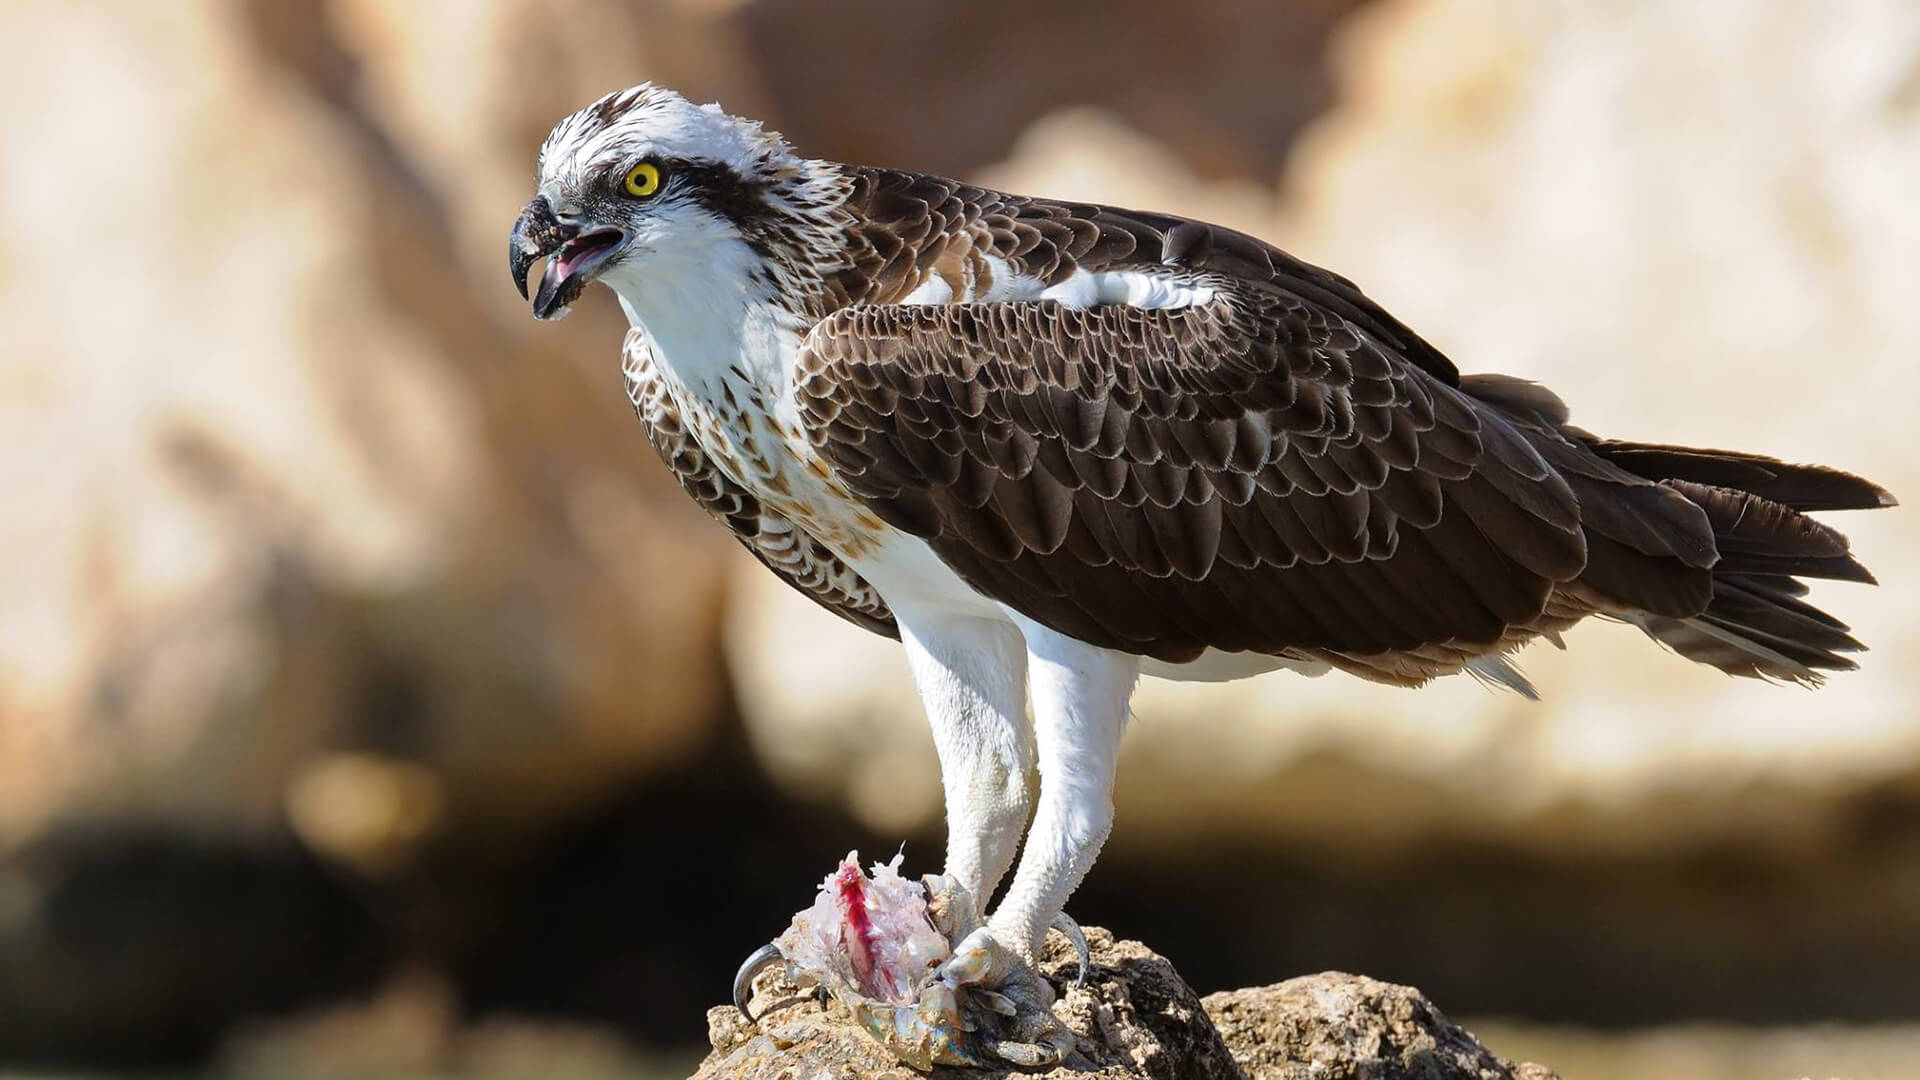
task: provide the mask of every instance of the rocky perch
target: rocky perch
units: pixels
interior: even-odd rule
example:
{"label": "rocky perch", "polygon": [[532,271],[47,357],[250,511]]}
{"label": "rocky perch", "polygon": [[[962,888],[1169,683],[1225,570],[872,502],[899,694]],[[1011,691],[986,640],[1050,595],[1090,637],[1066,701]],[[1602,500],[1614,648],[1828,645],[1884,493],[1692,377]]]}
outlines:
{"label": "rocky perch", "polygon": [[[1067,1065],[1043,1072],[936,1069],[936,1074],[959,1076],[1021,1076],[1047,1080],[1547,1080],[1559,1078],[1543,1065],[1510,1063],[1492,1054],[1414,989],[1336,972],[1305,976],[1272,986],[1198,997],[1166,960],[1140,944],[1091,927],[1086,932],[1094,963],[1084,986],[1071,984],[1076,962],[1063,942],[1052,940],[1042,969],[1063,990],[1055,1011],[1080,1037],[1078,1053]],[[713,1050],[691,1080],[913,1080],[919,1075],[894,1060],[835,1003],[825,1004],[770,970],[757,982],[751,1024],[730,1006],[711,1009],[708,1019]]]}

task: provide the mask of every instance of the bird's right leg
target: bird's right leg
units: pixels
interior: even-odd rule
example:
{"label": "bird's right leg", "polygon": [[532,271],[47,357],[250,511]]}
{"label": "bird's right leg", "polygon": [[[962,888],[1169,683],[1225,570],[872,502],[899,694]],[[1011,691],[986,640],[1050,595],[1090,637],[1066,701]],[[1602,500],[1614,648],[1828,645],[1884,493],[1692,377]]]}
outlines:
{"label": "bird's right leg", "polygon": [[944,875],[954,885],[952,902],[970,904],[973,910],[953,913],[977,924],[981,909],[1012,864],[1029,814],[1035,749],[1025,710],[1026,647],[1017,626],[997,618],[938,616],[900,620],[901,639],[931,728],[940,763],[948,838]]}

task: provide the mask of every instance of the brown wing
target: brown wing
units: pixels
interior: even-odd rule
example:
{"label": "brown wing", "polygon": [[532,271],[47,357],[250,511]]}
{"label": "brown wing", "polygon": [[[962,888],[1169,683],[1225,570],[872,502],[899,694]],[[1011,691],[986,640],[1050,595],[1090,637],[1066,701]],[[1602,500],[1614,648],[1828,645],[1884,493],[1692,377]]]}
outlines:
{"label": "brown wing", "polygon": [[1205,650],[1386,652],[1456,641],[1492,643],[1540,617],[1555,584],[1578,577],[1587,560],[1578,504],[1567,484],[1506,417],[1393,352],[1356,322],[1283,288],[1204,271],[1193,278],[1218,290],[1215,301],[1189,309],[1067,308],[1051,301],[943,306],[856,305],[831,315],[812,332],[799,359],[798,400],[813,443],[848,487],[891,524],[922,537],[975,588],[1060,631],[1093,643],[1179,663]]}
{"label": "brown wing", "polygon": [[627,393],[653,445],[683,490],[711,515],[729,528],[740,543],[778,577],[823,607],[861,627],[886,636],[899,636],[891,611],[876,591],[829,549],[729,478],[715,465],[673,407],[644,339],[631,332],[622,354]]}
{"label": "brown wing", "polygon": [[[1805,575],[1870,581],[1839,536],[1801,511],[1892,504],[1880,488],[1841,472],[1730,452],[1606,442],[1570,426],[1559,399],[1535,385],[1491,374],[1463,378],[1446,358],[1343,279],[1247,235],[1168,215],[1019,197],[914,173],[851,169],[847,264],[826,283],[825,318],[802,351],[800,401],[818,450],[882,517],[923,537],[976,588],[1082,639],[1178,662],[1208,647],[1311,655],[1372,678],[1413,684],[1601,611],[1625,618],[1685,654],[1736,674],[1814,682],[1859,647],[1839,622],[1799,601]],[[1080,270],[1158,272],[1214,285],[1220,299],[1192,310],[1066,309],[1046,302],[891,308],[936,276],[962,298],[992,296],[1003,272],[1054,286]]]}

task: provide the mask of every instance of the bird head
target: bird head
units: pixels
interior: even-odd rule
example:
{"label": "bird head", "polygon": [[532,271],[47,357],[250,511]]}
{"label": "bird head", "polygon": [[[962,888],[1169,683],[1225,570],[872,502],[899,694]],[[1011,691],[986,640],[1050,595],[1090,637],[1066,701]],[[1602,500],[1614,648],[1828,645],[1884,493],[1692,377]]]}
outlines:
{"label": "bird head", "polygon": [[711,105],[698,106],[671,90],[644,84],[609,94],[557,124],[539,151],[537,194],[517,218],[510,240],[510,270],[523,297],[528,296],[527,273],[536,259],[548,259],[531,301],[537,319],[560,318],[589,283],[603,280],[631,304],[644,308],[646,298],[676,295],[691,279],[711,283],[718,269],[735,269],[734,277],[771,277],[764,264],[797,262],[801,253],[788,250],[807,230],[790,227],[836,201],[840,185],[821,165],[796,156],[780,137]]}

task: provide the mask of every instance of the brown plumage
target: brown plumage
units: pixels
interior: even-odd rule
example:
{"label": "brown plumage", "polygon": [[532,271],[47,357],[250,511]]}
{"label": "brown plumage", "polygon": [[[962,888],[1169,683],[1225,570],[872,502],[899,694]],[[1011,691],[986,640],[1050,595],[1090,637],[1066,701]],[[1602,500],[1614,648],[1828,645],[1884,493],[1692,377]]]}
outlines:
{"label": "brown plumage", "polygon": [[[1539,386],[1501,376],[1460,376],[1446,359],[1345,281],[1243,234],[1167,216],[1009,196],[930,177],[857,169],[848,206],[852,264],[828,279],[832,311],[808,334],[795,377],[807,435],[847,488],[889,524],[923,538],[975,589],[1082,641],[1179,663],[1212,649],[1320,659],[1383,681],[1415,683],[1598,613],[1629,620],[1688,656],[1739,674],[1812,681],[1860,647],[1838,622],[1799,601],[1799,576],[1871,581],[1838,534],[1800,511],[1890,505],[1880,488],[1849,474],[1748,455],[1604,441],[1568,425],[1565,406]],[[905,306],[897,303],[937,275],[960,297],[984,295],[1007,270],[1054,285],[1080,270],[1162,273],[1214,290],[1211,303],[1156,311],[1115,304],[1077,309],[1046,300]]]}

